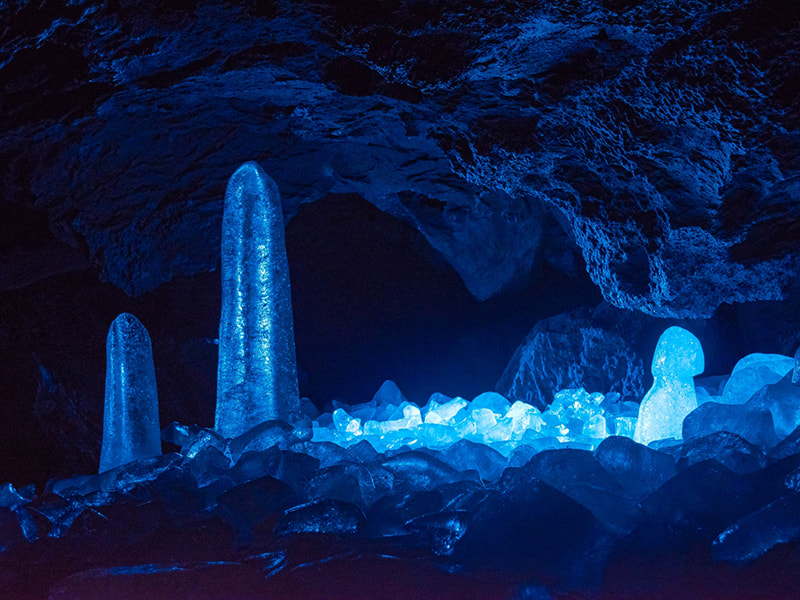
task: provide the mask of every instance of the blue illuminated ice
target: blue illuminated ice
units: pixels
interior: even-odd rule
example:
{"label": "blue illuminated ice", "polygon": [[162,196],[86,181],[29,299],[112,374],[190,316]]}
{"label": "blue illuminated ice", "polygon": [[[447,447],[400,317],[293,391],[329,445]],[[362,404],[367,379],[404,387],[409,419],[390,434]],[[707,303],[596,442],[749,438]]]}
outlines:
{"label": "blue illuminated ice", "polygon": [[107,338],[107,358],[102,448],[100,460],[100,472],[105,472],[132,461],[161,455],[161,444],[156,383],[150,336],[137,317],[123,312],[111,324]]}
{"label": "blue illuminated ice", "polygon": [[763,408],[769,410],[772,416],[774,431],[778,439],[787,438],[800,424],[800,387],[792,383],[793,374],[789,374],[776,383],[764,386],[745,404],[745,408]]}
{"label": "blue illuminated ice", "polygon": [[435,393],[430,397],[428,402],[423,409],[425,424],[435,424],[446,425],[450,423],[457,413],[468,406],[468,402],[465,399],[458,397],[452,399],[440,393]]}
{"label": "blue illuminated ice", "polygon": [[703,349],[698,339],[690,332],[682,328],[673,326],[664,331],[658,341],[654,355],[651,370],[655,382],[641,402],[633,440],[643,444],[662,439],[682,439],[682,424],[685,417],[698,406],[693,377],[702,373],[705,367]]}
{"label": "blue illuminated ice", "polygon": [[791,383],[796,386],[800,386],[800,348],[799,346],[794,355],[794,364],[792,372]]}
{"label": "blue illuminated ice", "polygon": [[333,414],[322,416],[313,422],[313,442],[332,442],[345,447],[367,440],[379,453],[404,447],[444,450],[461,441],[487,446],[507,458],[521,445],[533,445],[539,450],[559,447],[563,444],[588,449],[594,448],[609,435],[632,435],[635,415],[614,393],[606,397],[599,393],[589,393],[583,389],[563,390],[557,393],[552,404],[544,412],[522,401],[511,403],[497,392],[486,392],[469,401],[460,397],[451,398],[439,393],[434,393],[422,407],[405,399],[394,383],[386,382],[370,402],[351,406],[335,401]]}
{"label": "blue illuminated ice", "polygon": [[765,386],[777,383],[793,369],[795,362],[793,358],[784,355],[755,353],[746,356],[738,361],[725,385],[720,402],[728,404],[742,404],[746,402]]}
{"label": "blue illuminated ice", "polygon": [[268,420],[276,419],[289,420],[291,414],[299,410],[299,401],[293,321],[288,263],[285,249],[283,217],[279,192],[273,180],[253,161],[241,166],[230,178],[226,192],[223,218],[221,263],[222,277],[222,309],[220,323],[217,398],[215,428],[226,437],[235,437]]}

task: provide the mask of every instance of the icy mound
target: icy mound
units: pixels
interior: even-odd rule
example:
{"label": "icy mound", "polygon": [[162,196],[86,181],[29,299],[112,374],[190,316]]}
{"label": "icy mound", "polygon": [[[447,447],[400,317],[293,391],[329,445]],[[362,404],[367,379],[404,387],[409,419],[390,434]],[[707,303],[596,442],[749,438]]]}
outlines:
{"label": "icy mound", "polygon": [[[724,404],[711,392],[684,423],[685,441],[672,439],[645,446],[632,440],[638,405],[583,390],[561,390],[545,412],[490,392],[471,401],[434,394],[422,408],[406,400],[394,384],[386,382],[370,402],[357,406],[334,405],[332,412],[292,422],[268,421],[231,439],[209,429],[172,424],[161,435],[181,451],[129,463],[100,474],[50,482],[42,495],[5,485],[0,491],[0,561],[27,577],[31,575],[28,558],[34,551],[42,563],[68,561],[63,572],[76,572],[86,561],[109,568],[148,569],[169,574],[171,564],[228,564],[236,568],[266,564],[257,581],[270,590],[339,556],[398,561],[420,570],[436,564],[466,575],[503,568],[515,581],[540,581],[567,589],[594,588],[603,578],[609,562],[626,562],[690,543],[707,548],[709,556],[732,563],[757,560],[777,545],[798,543],[800,532],[794,521],[800,478],[800,428],[787,437],[777,435],[770,416],[774,403],[788,416],[780,431],[789,427],[788,391],[768,383],[749,404]],[[108,554],[109,547],[131,547],[123,557]],[[771,430],[769,435],[750,431],[753,427]],[[756,422],[748,419],[755,411],[763,417]],[[658,569],[658,561],[642,569]]]}
{"label": "icy mound", "polygon": [[537,451],[565,446],[592,450],[611,434],[632,437],[639,405],[631,402],[620,402],[618,394],[589,393],[583,389],[559,391],[544,413],[529,404],[519,401],[512,403],[496,392],[486,392],[469,401],[461,397],[451,398],[438,393],[432,395],[422,408],[405,399],[392,381],[386,381],[370,402],[357,405],[334,404],[333,413],[320,415],[312,424],[314,442],[331,442],[345,448],[366,440],[380,453],[405,447],[443,450],[461,440],[486,445],[507,458],[520,446],[528,446]]}
{"label": "icy mound", "polygon": [[[76,572],[89,562],[117,572],[165,573],[223,564],[233,569],[257,569],[256,580],[265,590],[280,589],[300,574],[304,586],[319,566],[338,559],[343,569],[355,559],[412,565],[412,572],[436,566],[461,577],[501,570],[515,582],[542,582],[565,589],[594,589],[608,578],[609,565],[636,562],[644,572],[658,573],[662,553],[688,547],[703,548],[709,559],[740,563],[764,559],[777,546],[800,543],[796,514],[800,484],[800,393],[784,356],[750,356],[732,376],[695,381],[700,354],[684,353],[689,362],[659,373],[649,394],[650,408],[584,389],[560,390],[545,411],[490,391],[469,400],[433,394],[423,406],[410,402],[392,381],[385,382],[369,402],[355,406],[334,402],[323,415],[306,399],[288,421],[267,420],[233,438],[210,429],[173,423],[162,431],[162,439],[178,451],[117,466],[99,474],[49,482],[43,493],[0,487],[0,566],[29,579],[55,577],[35,571],[37,565],[66,560],[63,573]],[[641,444],[633,434],[645,418],[668,437]],[[677,390],[696,407],[687,414],[667,410]],[[655,357],[658,368],[672,363],[673,350]],[[108,555],[108,547],[131,548],[122,556]],[[693,340],[674,330],[672,340],[689,340]]]}

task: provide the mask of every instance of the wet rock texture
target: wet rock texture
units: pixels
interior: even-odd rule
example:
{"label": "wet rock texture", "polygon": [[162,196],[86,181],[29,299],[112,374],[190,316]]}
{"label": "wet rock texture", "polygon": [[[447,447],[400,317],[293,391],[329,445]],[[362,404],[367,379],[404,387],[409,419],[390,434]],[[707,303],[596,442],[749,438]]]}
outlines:
{"label": "wet rock texture", "polygon": [[4,118],[0,146],[4,211],[25,208],[43,212],[63,257],[59,265],[39,265],[30,248],[28,278],[91,263],[112,283],[131,294],[141,294],[174,277],[207,271],[217,266],[222,187],[233,166],[254,158],[279,182],[287,214],[330,193],[356,192],[384,211],[413,224],[455,268],[474,297],[489,298],[528,273],[542,248],[544,224],[555,218],[581,249],[590,275],[612,304],[663,316],[708,316],[720,303],[781,298],[797,269],[796,213],[800,182],[800,121],[795,64],[800,53],[798,6],[789,0],[745,0],[717,3],[591,1],[587,2],[378,1],[365,6],[336,2],[217,2],[190,0],[159,8],[136,2],[15,2],[4,8],[0,73]]}

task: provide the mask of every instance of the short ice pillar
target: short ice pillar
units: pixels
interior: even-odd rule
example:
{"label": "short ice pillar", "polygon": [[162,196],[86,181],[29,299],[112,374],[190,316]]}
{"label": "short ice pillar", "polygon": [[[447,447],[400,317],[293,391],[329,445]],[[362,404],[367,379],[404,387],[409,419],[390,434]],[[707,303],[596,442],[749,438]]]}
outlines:
{"label": "short ice pillar", "polygon": [[685,418],[698,404],[693,378],[704,371],[704,353],[699,340],[690,332],[677,326],[673,326],[664,331],[658,341],[654,355],[651,370],[655,382],[641,402],[633,439],[640,444],[647,444],[656,440],[673,438],[682,439],[682,423]]}
{"label": "short ice pillar", "polygon": [[100,460],[100,473],[133,461],[161,455],[161,447],[157,390],[150,336],[140,321],[130,313],[122,313],[112,323],[107,336],[107,358],[102,448]]}
{"label": "short ice pillar", "polygon": [[299,411],[299,398],[289,272],[284,239],[284,224],[279,192],[275,183],[254,161],[243,164],[232,176],[227,185],[223,217],[221,258],[222,304],[219,334],[219,358],[215,428],[221,434],[229,438],[238,436],[264,421],[275,419],[288,420],[291,413]]}

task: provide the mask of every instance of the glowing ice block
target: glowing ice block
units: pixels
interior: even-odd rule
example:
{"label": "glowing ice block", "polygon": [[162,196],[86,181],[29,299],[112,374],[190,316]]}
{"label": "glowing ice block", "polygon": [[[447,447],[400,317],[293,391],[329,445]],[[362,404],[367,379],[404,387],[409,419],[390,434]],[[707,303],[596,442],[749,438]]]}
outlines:
{"label": "glowing ice block", "polygon": [[452,425],[454,417],[461,411],[468,406],[468,402],[460,397],[450,398],[438,393],[431,396],[428,402],[424,408],[424,422],[432,424]]}
{"label": "glowing ice block", "polygon": [[151,343],[147,330],[135,316],[123,312],[112,323],[107,336],[107,358],[103,434],[100,462],[100,472],[104,472],[135,460],[161,455],[161,448],[157,392]]}
{"label": "glowing ice block", "polygon": [[794,355],[794,359],[793,372],[791,381],[794,386],[800,386],[800,346],[796,351]]}
{"label": "glowing ice block", "polygon": [[784,355],[755,353],[746,356],[738,361],[724,387],[720,402],[727,404],[744,404],[758,392],[761,388],[778,382],[794,369],[794,359]]}
{"label": "glowing ice block", "polygon": [[227,185],[223,218],[221,263],[222,277],[222,309],[220,322],[217,400],[215,422],[216,430],[226,437],[234,437],[267,420],[276,419],[288,420],[291,413],[299,411],[299,399],[288,262],[285,249],[283,217],[279,192],[273,180],[253,161],[243,164],[232,176]]}
{"label": "glowing ice block", "polygon": [[655,383],[642,400],[633,439],[644,445],[656,440],[682,437],[682,424],[685,417],[698,406],[693,377],[702,373],[704,369],[704,354],[699,340],[690,332],[680,327],[670,327],[662,333],[655,350],[651,370]]}

